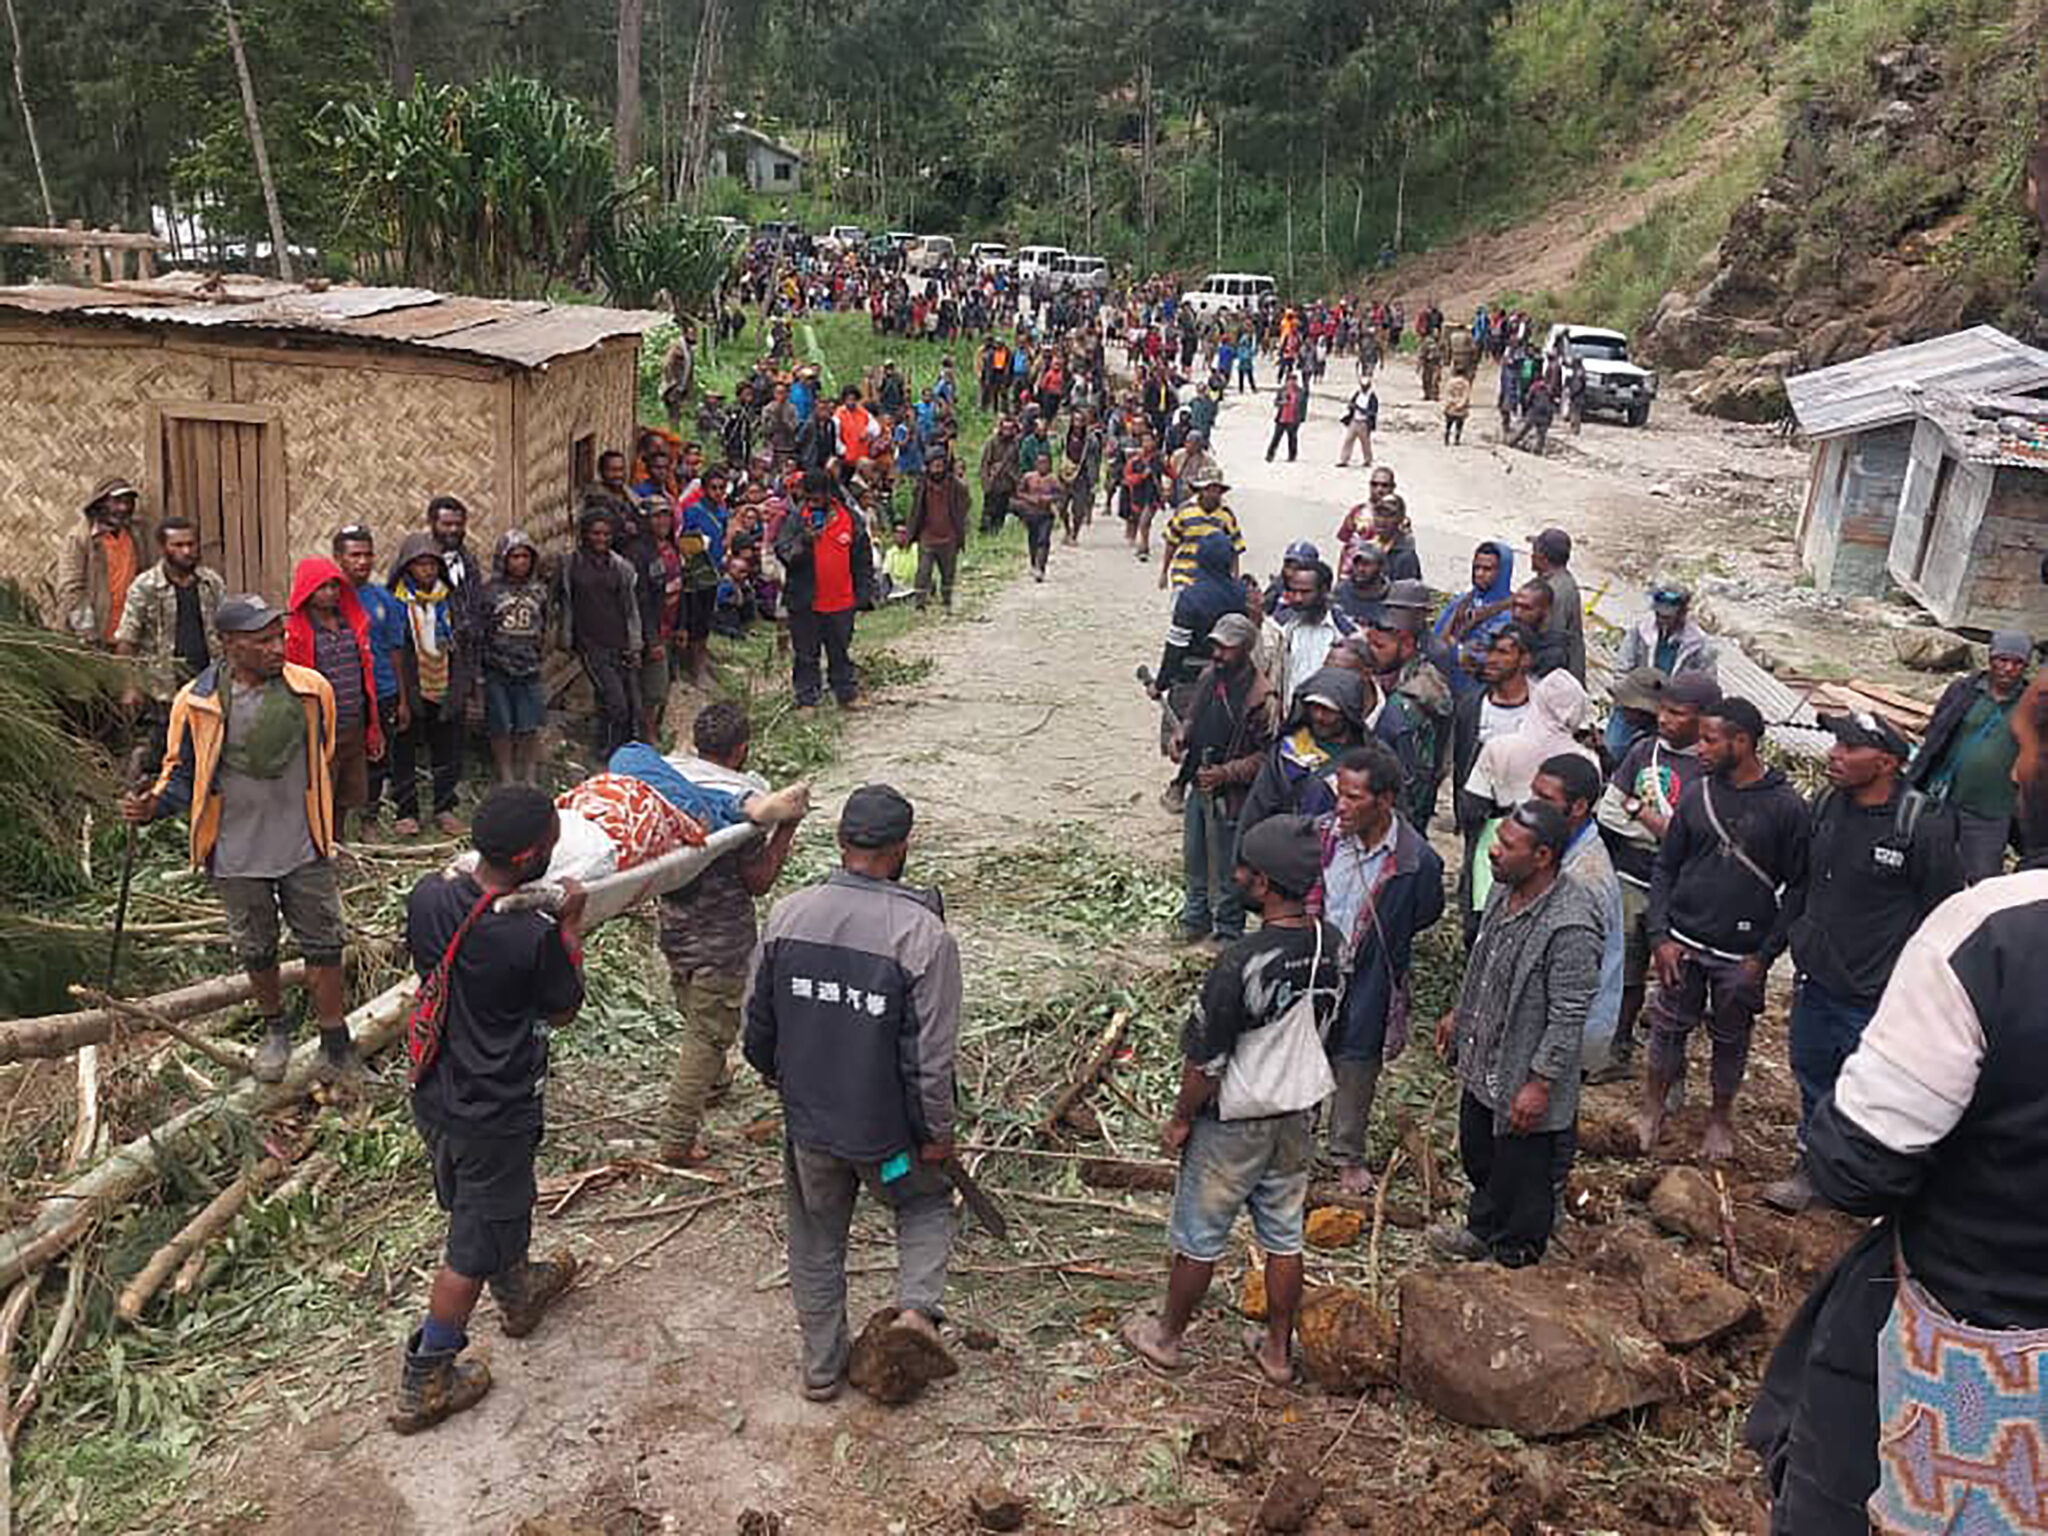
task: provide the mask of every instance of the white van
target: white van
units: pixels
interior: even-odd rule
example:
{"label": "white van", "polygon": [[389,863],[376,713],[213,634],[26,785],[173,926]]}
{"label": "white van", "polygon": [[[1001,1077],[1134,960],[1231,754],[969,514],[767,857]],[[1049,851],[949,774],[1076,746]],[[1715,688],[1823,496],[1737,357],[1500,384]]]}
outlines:
{"label": "white van", "polygon": [[1203,317],[1230,311],[1252,312],[1277,293],[1277,282],[1270,274],[1218,273],[1209,276],[1200,287],[1182,294],[1182,303]]}
{"label": "white van", "polygon": [[1049,282],[1057,290],[1105,291],[1108,286],[1107,263],[1103,258],[1083,255],[1067,255],[1054,259]]}
{"label": "white van", "polygon": [[1063,247],[1040,245],[1020,247],[1016,255],[1016,269],[1019,280],[1028,283],[1043,278],[1050,278],[1054,262],[1069,253]]}
{"label": "white van", "polygon": [[1004,244],[995,242],[977,242],[969,247],[969,263],[975,272],[984,274],[1009,270],[1013,264],[1009,256],[1008,249]]}
{"label": "white van", "polygon": [[938,272],[950,265],[955,257],[955,243],[950,237],[939,235],[917,237],[909,247],[906,257],[906,264],[909,270],[917,272]]}

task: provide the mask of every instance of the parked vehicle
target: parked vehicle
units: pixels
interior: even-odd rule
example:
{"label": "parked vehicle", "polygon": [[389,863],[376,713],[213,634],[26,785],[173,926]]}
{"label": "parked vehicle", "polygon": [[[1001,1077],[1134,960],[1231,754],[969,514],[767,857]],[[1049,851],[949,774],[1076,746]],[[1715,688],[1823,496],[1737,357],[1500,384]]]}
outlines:
{"label": "parked vehicle", "polygon": [[1250,312],[1277,295],[1277,281],[1270,274],[1216,273],[1207,277],[1200,287],[1183,293],[1181,302],[1200,316],[1205,317],[1230,311]]}
{"label": "parked vehicle", "polygon": [[750,231],[746,224],[733,217],[721,215],[713,215],[709,222],[717,228],[726,244],[732,247],[742,246],[747,242]]}
{"label": "parked vehicle", "polygon": [[955,244],[951,237],[940,235],[929,235],[916,238],[906,252],[906,265],[909,270],[922,273],[935,273],[943,271],[951,265],[955,256]]}
{"label": "parked vehicle", "polygon": [[847,224],[835,224],[815,243],[820,252],[835,256],[859,250],[865,239],[865,232],[858,226]]}
{"label": "parked vehicle", "polygon": [[1050,278],[1054,261],[1069,254],[1065,248],[1056,246],[1034,245],[1019,248],[1016,254],[1016,270],[1019,280],[1028,283]]}
{"label": "parked vehicle", "polygon": [[886,232],[885,238],[898,250],[907,252],[918,238],[913,232],[907,231],[895,230]]}
{"label": "parked vehicle", "polygon": [[1586,377],[1582,404],[1583,412],[1604,411],[1619,414],[1633,427],[1645,426],[1659,385],[1656,374],[1630,359],[1626,334],[1616,330],[1565,323],[1552,325],[1545,343],[1546,353],[1561,348],[1582,363]]}
{"label": "parked vehicle", "polygon": [[969,247],[969,262],[976,273],[997,273],[1013,270],[1014,264],[1005,245],[994,242],[976,242]]}
{"label": "parked vehicle", "polygon": [[771,248],[778,246],[792,252],[800,253],[809,249],[811,242],[798,222],[783,220],[764,220],[756,229],[754,235],[755,241]]}
{"label": "parked vehicle", "polygon": [[1103,258],[1083,255],[1068,255],[1057,258],[1053,263],[1050,279],[1051,285],[1057,290],[1105,291],[1108,286],[1107,262]]}

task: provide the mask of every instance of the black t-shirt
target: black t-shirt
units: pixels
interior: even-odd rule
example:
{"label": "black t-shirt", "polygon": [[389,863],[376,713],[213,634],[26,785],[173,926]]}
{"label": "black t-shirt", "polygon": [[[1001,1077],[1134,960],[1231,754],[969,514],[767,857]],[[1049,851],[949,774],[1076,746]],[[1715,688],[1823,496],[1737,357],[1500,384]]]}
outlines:
{"label": "black t-shirt", "polygon": [[[582,977],[565,950],[554,919],[540,912],[484,913],[464,937],[452,969],[439,1057],[414,1091],[415,1113],[434,1128],[474,1136],[516,1135],[538,1129],[542,1122],[542,1090],[547,1064],[546,1019],[578,1006],[585,995]],[[454,933],[483,892],[472,876],[449,880],[436,873],[417,884],[408,903],[407,942],[415,970],[425,979],[438,966]]]}
{"label": "black t-shirt", "polygon": [[180,586],[173,585],[176,596],[176,614],[173,650],[177,658],[195,675],[206,667],[211,660],[197,581]]}
{"label": "black t-shirt", "polygon": [[[1340,960],[1342,937],[1332,925],[1322,922],[1321,964],[1315,965],[1316,933],[1314,927],[1263,927],[1228,946],[1214,962],[1204,982],[1198,1011],[1190,1017],[1183,1034],[1183,1052],[1190,1061],[1206,1064],[1230,1053],[1243,1033],[1276,1023],[1312,983],[1317,993],[1318,1023],[1326,1026],[1335,1013],[1341,986]],[[1214,1114],[1213,1100],[1204,1112]]]}

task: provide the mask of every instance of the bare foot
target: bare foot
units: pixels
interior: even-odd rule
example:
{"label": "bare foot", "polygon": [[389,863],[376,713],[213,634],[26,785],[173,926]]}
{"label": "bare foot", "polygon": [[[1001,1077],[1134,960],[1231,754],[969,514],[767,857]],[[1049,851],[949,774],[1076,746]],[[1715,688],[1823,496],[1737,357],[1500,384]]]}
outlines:
{"label": "bare foot", "polygon": [[1271,1384],[1284,1387],[1294,1385],[1294,1371],[1289,1351],[1283,1343],[1276,1355],[1272,1350],[1272,1341],[1266,1329],[1258,1327],[1245,1329],[1244,1340],[1246,1348],[1261,1372]]}
{"label": "bare foot", "polygon": [[1663,1117],[1660,1113],[1649,1110],[1638,1111],[1632,1119],[1632,1125],[1635,1131],[1641,1153],[1646,1156],[1652,1153],[1661,1134]]}
{"label": "bare foot", "polygon": [[1726,1161],[1734,1157],[1736,1148],[1732,1124],[1724,1118],[1710,1115],[1701,1145],[1701,1153],[1706,1160],[1716,1162]]}
{"label": "bare foot", "polygon": [[748,818],[757,824],[766,825],[802,819],[809,812],[810,784],[806,781],[787,786],[780,790],[751,798],[745,807]]}
{"label": "bare foot", "polygon": [[1370,1168],[1355,1166],[1345,1166],[1340,1173],[1339,1185],[1346,1194],[1356,1197],[1370,1196],[1374,1188],[1375,1180]]}
{"label": "bare foot", "polygon": [[1120,1330],[1120,1336],[1125,1344],[1147,1362],[1164,1371],[1177,1373],[1183,1366],[1178,1338],[1169,1335],[1160,1319],[1148,1315],[1129,1319]]}

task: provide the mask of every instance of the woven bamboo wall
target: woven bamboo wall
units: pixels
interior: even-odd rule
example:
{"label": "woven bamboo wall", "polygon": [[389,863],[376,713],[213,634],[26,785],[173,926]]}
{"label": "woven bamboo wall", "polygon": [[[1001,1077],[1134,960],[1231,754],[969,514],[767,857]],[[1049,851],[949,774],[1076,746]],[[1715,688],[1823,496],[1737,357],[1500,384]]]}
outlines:
{"label": "woven bamboo wall", "polygon": [[569,475],[573,440],[594,433],[598,453],[615,447],[630,453],[637,391],[638,339],[626,339],[550,363],[544,371],[523,375],[517,386],[523,390],[521,455],[526,488],[526,531],[552,553],[568,548],[573,511]]}
{"label": "woven bamboo wall", "polygon": [[350,522],[366,523],[377,533],[380,568],[406,534],[422,526],[426,503],[435,494],[457,495],[471,508],[475,538],[492,539],[505,524],[496,463],[498,387],[496,383],[408,372],[252,359],[242,353],[232,365],[236,401],[275,407],[282,412],[290,517],[289,536],[292,559],[328,553],[333,529]]}
{"label": "woven bamboo wall", "polygon": [[0,329],[0,536],[0,575],[15,581],[51,616],[54,611],[54,577],[62,542],[95,484],[109,474],[143,478],[145,402],[152,398],[209,399],[212,369],[205,359],[152,347],[56,344],[13,340]]}

